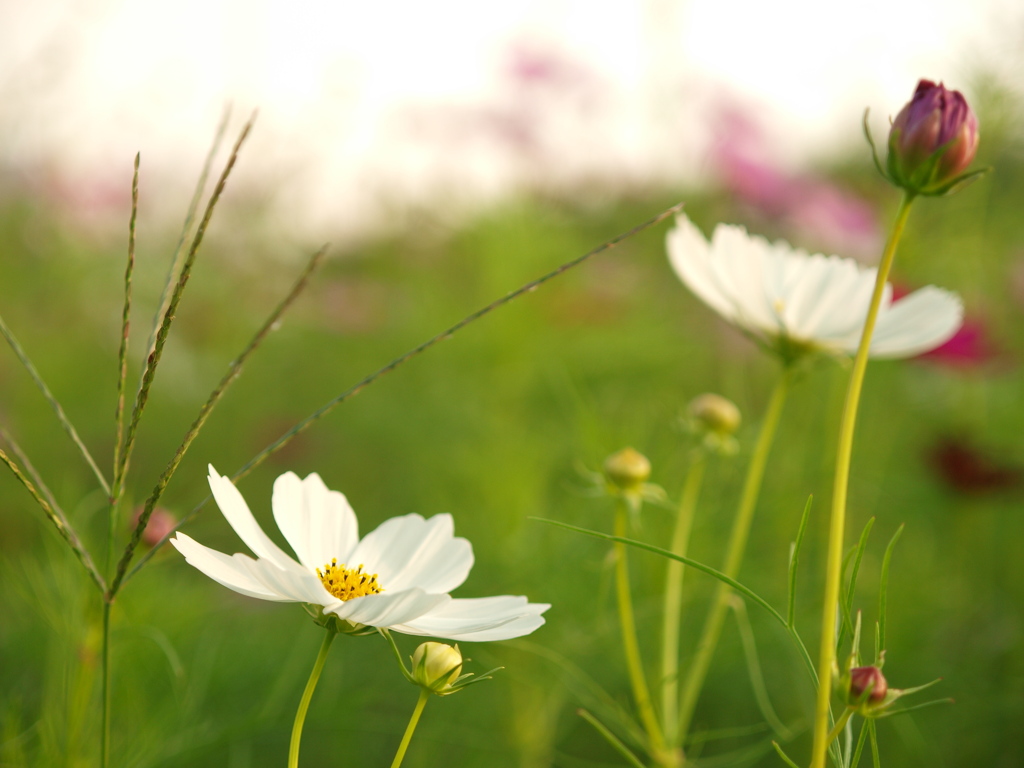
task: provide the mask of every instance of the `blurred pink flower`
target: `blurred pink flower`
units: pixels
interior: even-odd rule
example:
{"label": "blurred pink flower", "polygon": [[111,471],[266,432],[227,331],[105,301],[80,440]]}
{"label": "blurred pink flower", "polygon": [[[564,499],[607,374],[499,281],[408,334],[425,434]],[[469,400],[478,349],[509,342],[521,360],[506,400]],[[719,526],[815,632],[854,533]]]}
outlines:
{"label": "blurred pink flower", "polygon": [[775,220],[813,249],[850,255],[856,258],[877,257],[883,244],[882,233],[874,210],[868,202],[828,180],[808,174],[791,174],[769,159],[775,152],[756,122],[737,108],[723,108],[716,121],[717,142],[712,148],[712,161],[726,190],[764,217]]}
{"label": "blurred pink flower", "polygon": [[[167,536],[174,532],[178,524],[176,517],[171,512],[164,508],[158,507],[153,512],[142,535],[142,542],[148,547],[152,547],[158,544]],[[136,526],[143,511],[143,507],[139,506],[135,511],[132,517],[132,529]]]}

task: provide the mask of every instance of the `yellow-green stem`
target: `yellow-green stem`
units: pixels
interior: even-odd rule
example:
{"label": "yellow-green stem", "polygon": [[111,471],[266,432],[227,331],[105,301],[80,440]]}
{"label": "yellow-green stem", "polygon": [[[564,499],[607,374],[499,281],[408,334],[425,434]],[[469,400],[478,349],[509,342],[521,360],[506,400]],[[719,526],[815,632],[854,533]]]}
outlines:
{"label": "yellow-green stem", "polygon": [[402,762],[425,705],[431,694],[425,689],[421,689],[419,697],[396,754],[393,762],[391,768],[399,768]]}
{"label": "yellow-green stem", "polygon": [[[679,670],[679,640],[684,574],[684,563],[672,559],[667,566],[663,613],[664,619],[662,638],[662,719],[666,743],[671,746],[677,746]],[[685,556],[688,547],[688,543],[706,464],[706,454],[702,449],[698,449],[684,485],[671,545],[671,552]]]}
{"label": "yellow-green stem", "polygon": [[[643,668],[639,647],[631,598],[626,544],[615,542],[617,599],[623,646],[634,697],[643,727],[647,734],[651,755],[660,755],[664,750],[664,740],[653,707]],[[628,501],[620,500],[617,506],[615,522],[615,536],[626,537],[629,511]]]}
{"label": "yellow-green stem", "polygon": [[816,700],[811,768],[824,768],[828,743],[832,670],[835,659],[835,619],[839,596],[844,543],[846,505],[853,440],[858,406],[869,355],[870,344],[887,278],[893,262],[897,245],[906,223],[913,197],[909,192],[902,200],[879,266],[874,290],[850,378],[840,428],[836,460],[821,628],[821,641],[818,670],[819,685]]}
{"label": "yellow-green stem", "polygon": [[[722,573],[735,580],[741,566],[761,486],[766,464],[788,393],[793,371],[787,366],[783,370],[773,392],[750,463],[729,541]],[[681,743],[686,737],[701,690],[722,630],[732,592],[730,586],[720,583],[700,637],[693,662],[687,673],[680,703],[677,737]]]}
{"label": "yellow-green stem", "polygon": [[335,632],[328,630],[321,646],[312,671],[300,701],[294,722],[289,749],[288,768],[297,768],[298,764],[300,743],[304,722],[310,701],[324,666],[330,646],[336,634]]}

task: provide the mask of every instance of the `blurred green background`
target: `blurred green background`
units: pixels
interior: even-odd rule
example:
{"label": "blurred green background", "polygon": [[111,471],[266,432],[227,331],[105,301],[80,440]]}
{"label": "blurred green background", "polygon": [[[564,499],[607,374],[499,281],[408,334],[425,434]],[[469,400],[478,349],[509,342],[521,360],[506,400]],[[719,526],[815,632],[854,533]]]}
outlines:
{"label": "blurred green background", "polygon": [[[472,541],[478,563],[457,597],[520,593],[552,605],[545,627],[520,642],[465,645],[469,672],[504,666],[491,683],[430,703],[404,765],[562,767],[617,765],[617,756],[574,711],[596,705],[591,679],[628,709],[631,702],[615,617],[608,545],[532,520],[537,516],[610,531],[612,503],[592,494],[581,468],[597,470],[606,455],[629,444],[651,457],[656,481],[677,499],[693,444],[678,419],[690,397],[712,390],[737,401],[744,415],[739,457],[713,462],[702,495],[691,554],[717,567],[776,365],[691,296],[667,266],[662,224],[510,304],[374,384],[272,457],[240,485],[256,516],[279,541],[269,510],[271,483],[282,471],[316,472],[350,499],[364,533],[394,514],[452,512],[458,533]],[[897,688],[945,678],[933,692],[957,703],[882,722],[880,736],[885,765],[1014,767],[1024,764],[1024,577],[1022,353],[1024,349],[1024,164],[1014,105],[996,93],[980,109],[985,132],[980,161],[996,170],[953,199],[919,202],[897,261],[895,281],[909,287],[933,283],[961,292],[978,344],[970,356],[873,363],[869,371],[855,449],[848,538],[877,516],[857,595],[867,622],[876,617],[878,574],[886,541],[906,523],[892,569],[886,675]],[[782,218],[719,185],[697,190],[589,189],[577,199],[526,194],[456,226],[439,214],[398,212],[391,233],[336,247],[307,292],[257,354],[196,441],[164,497],[164,507],[180,518],[207,494],[205,464],[230,474],[289,427],[370,372],[481,306],[680,201],[705,232],[725,220],[811,248]],[[168,547],[124,589],[114,611],[113,764],[136,767],[280,765],[284,762],[293,714],[322,635],[298,606],[245,599],[208,580]],[[0,485],[0,766],[97,765],[100,602],[92,584],[20,485],[4,470]],[[125,232],[90,229],[42,196],[11,182],[0,197],[0,310],[104,468],[110,464]],[[259,194],[229,186],[180,308],[133,456],[126,509],[144,500],[203,401],[316,247],[294,232],[268,231]],[[814,648],[835,437],[847,368],[827,360],[798,381],[771,459],[741,580],[782,608],[789,545],[808,494],[815,497],[798,592],[798,625]],[[379,637],[339,639],[316,692],[303,739],[303,765],[389,765],[416,697]],[[100,561],[104,562],[104,496],[13,354],[5,346],[0,356],[0,418],[32,460]],[[728,623],[695,719],[701,765],[779,765],[752,693],[735,625]],[[750,611],[772,703],[797,736],[789,754],[806,755],[814,693],[787,637],[754,606]],[[148,222],[154,209],[186,206],[143,187],[129,382],[133,382],[177,232]],[[818,172],[865,202],[885,229],[897,198],[865,161],[866,151]],[[643,645],[654,659],[664,562],[638,551],[631,560]],[[201,542],[229,552],[244,548],[212,504],[187,530]],[[690,655],[714,582],[692,573],[684,617],[684,653]],[[636,537],[667,546],[672,513],[647,507]],[[399,636],[404,653],[418,641]]]}

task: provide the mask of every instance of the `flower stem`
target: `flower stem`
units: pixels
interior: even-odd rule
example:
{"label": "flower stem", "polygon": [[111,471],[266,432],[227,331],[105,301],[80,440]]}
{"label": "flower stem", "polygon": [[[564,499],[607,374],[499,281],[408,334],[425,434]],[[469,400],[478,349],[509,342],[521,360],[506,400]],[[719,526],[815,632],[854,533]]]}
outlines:
{"label": "flower stem", "polygon": [[431,694],[425,689],[421,689],[418,700],[416,704],[392,764],[391,768],[399,768],[402,762],[425,705]]}
{"label": "flower stem", "polygon": [[288,768],[297,768],[298,764],[299,750],[303,725],[311,698],[325,663],[329,649],[336,633],[328,630],[320,648],[318,655],[304,691],[297,710],[290,741],[288,764]]}
{"label": "flower stem", "polygon": [[[785,367],[773,391],[748,470],[728,545],[723,573],[734,580],[740,569],[756,506],[767,460],[777,429],[793,375],[790,367]],[[676,735],[680,742],[686,737],[700,693],[724,624],[732,588],[720,583],[699,640],[695,658],[687,674],[680,704],[679,727]]]}
{"label": "flower stem", "polygon": [[905,226],[914,195],[906,192],[902,200],[879,266],[874,290],[850,378],[840,427],[836,461],[821,629],[821,642],[818,671],[819,683],[816,702],[811,768],[824,768],[828,740],[832,670],[835,659],[835,618],[839,597],[843,554],[846,505],[854,431],[860,396],[867,365],[870,345],[888,275],[895,256],[896,247]]}
{"label": "flower stem", "polygon": [[[676,729],[678,724],[679,642],[684,565],[681,561],[671,560],[667,566],[663,613],[664,619],[662,638],[662,716],[666,742],[670,745],[676,745]],[[686,554],[696,506],[707,461],[705,451],[699,449],[688,472],[681,499],[671,545],[671,552],[680,555]]]}
{"label": "flower stem", "polygon": [[[663,737],[654,711],[642,664],[637,635],[630,590],[627,550],[626,544],[615,542],[617,600],[624,652],[634,697],[644,729],[647,734],[651,754],[661,754],[664,750]],[[615,522],[615,536],[625,537],[629,512],[629,502],[623,499],[617,503]]]}

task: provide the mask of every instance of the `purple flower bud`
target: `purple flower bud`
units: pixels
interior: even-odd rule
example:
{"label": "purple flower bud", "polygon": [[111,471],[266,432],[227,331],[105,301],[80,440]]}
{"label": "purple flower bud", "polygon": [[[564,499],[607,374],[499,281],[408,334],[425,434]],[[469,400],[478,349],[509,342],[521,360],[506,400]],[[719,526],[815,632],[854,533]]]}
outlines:
{"label": "purple flower bud", "polygon": [[887,681],[879,668],[875,666],[867,666],[850,669],[850,683],[849,700],[851,704],[859,702],[866,692],[870,690],[865,703],[872,704],[877,704],[885,699],[888,689]]}
{"label": "purple flower bud", "polygon": [[965,171],[974,158],[979,138],[977,118],[960,92],[947,90],[943,85],[921,79],[910,102],[903,107],[894,120],[890,131],[888,168],[892,181],[911,192],[925,194],[941,194]]}

